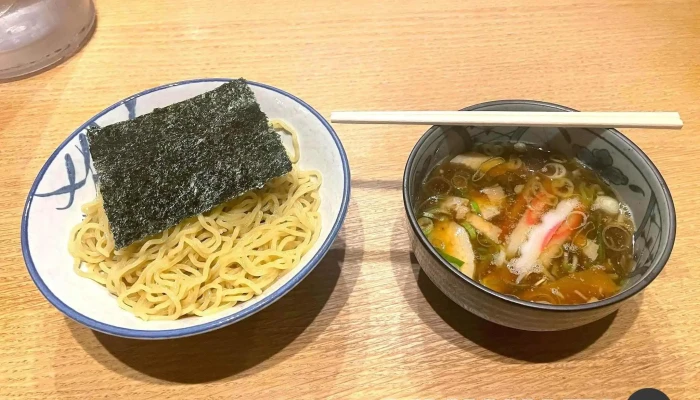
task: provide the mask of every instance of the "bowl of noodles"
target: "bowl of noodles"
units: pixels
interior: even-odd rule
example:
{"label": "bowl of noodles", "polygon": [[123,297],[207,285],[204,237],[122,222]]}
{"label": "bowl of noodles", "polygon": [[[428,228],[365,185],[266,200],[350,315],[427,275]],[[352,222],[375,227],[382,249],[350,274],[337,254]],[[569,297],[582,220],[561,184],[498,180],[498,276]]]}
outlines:
{"label": "bowl of noodles", "polygon": [[117,336],[142,339],[167,339],[204,333],[239,321],[270,305],[293,288],[312,271],[329,249],[340,229],[347,211],[350,191],[350,175],[347,157],[338,136],[321,115],[302,100],[282,90],[260,83],[245,81],[272,132],[277,133],[288,156],[287,169],[244,193],[217,203],[202,212],[180,220],[155,233],[126,244],[114,241],[110,216],[107,192],[100,188],[110,177],[100,175],[89,131],[137,119],[152,112],[214,91],[232,81],[228,79],[199,79],[168,84],[144,91],[116,103],[88,120],[59,145],[40,170],[28,194],[21,225],[21,242],[24,259],[31,277],[48,301],[70,318],[94,330]]}
{"label": "bowl of noodles", "polygon": [[[676,217],[670,191],[658,170],[641,149],[619,131],[612,129],[517,127],[462,127],[434,126],[418,142],[409,156],[404,175],[403,194],[411,246],[422,269],[441,291],[463,308],[489,321],[514,328],[533,331],[565,330],[591,323],[612,313],[647,287],[659,274],[669,259],[675,239]],[[503,100],[474,105],[463,110],[496,111],[571,112],[576,110],[554,104],[527,100]]]}

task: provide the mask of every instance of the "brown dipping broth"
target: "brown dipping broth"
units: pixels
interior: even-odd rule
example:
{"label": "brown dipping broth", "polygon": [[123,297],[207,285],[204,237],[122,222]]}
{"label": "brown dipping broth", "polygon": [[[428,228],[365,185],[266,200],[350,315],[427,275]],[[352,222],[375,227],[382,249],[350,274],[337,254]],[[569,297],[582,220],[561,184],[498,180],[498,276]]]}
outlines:
{"label": "brown dipping broth", "polygon": [[[529,145],[515,144],[480,144],[470,153],[486,156],[476,172],[462,164],[450,163],[452,155],[433,169],[422,185],[416,214],[420,225],[428,230],[440,221],[454,221],[477,235],[469,235],[474,255],[474,279],[493,290],[525,300],[554,304],[581,304],[609,297],[619,292],[634,267],[633,240],[634,224],[628,207],[621,202],[615,192],[592,170],[579,161]],[[578,199],[585,209],[580,215],[567,218],[571,232],[561,249],[541,272],[534,272],[520,279],[507,266],[509,259],[519,256],[507,257],[505,263],[498,265],[499,253],[503,254],[510,235],[529,207],[533,207],[533,200],[539,192],[552,203],[548,211],[552,210],[557,202],[566,199]],[[499,207],[499,213],[487,221],[501,229],[499,242],[493,241],[464,221],[464,213],[446,212],[439,207],[448,195],[468,200],[470,211],[481,215],[479,204],[492,207],[489,199],[482,190],[500,185],[506,195]],[[617,212],[614,216],[602,209],[591,209],[599,195],[610,197],[620,202]],[[427,238],[450,263],[464,260],[453,260],[442,240],[435,240],[428,231]],[[586,256],[583,250],[591,242],[599,246],[591,260],[591,246]],[[556,164],[563,166],[564,172]]]}

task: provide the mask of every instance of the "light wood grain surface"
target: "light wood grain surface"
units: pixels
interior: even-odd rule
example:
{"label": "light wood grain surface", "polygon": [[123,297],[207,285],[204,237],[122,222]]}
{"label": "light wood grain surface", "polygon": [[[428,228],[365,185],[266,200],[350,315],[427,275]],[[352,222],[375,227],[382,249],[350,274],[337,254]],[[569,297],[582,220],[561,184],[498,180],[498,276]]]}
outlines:
{"label": "light wood grain surface", "polygon": [[[54,69],[24,80],[0,84],[0,307],[0,398],[9,398],[303,398],[548,398],[626,398],[637,389],[656,386],[674,399],[700,398],[700,268],[697,249],[700,233],[698,158],[700,154],[700,4],[696,1],[613,0],[373,1],[97,0],[99,23],[92,39],[80,53]],[[520,98],[545,100],[588,111],[679,111],[686,122],[683,131],[625,130],[656,164],[671,188],[679,219],[674,252],[664,271],[643,294],[603,321],[571,332],[535,334],[501,328],[474,317],[446,299],[411,262],[402,216],[400,181],[408,154],[425,127],[336,125],[352,167],[352,199],[346,223],[331,253],[302,284],[273,306],[240,323],[199,337],[159,342],[125,340],[96,333],[64,317],[41,296],[26,272],[20,249],[19,222],[27,191],[46,158],[69,133],[96,113],[120,99],[156,85],[190,78],[239,76],[280,87],[304,99],[327,117],[332,110],[455,109],[486,100]]]}

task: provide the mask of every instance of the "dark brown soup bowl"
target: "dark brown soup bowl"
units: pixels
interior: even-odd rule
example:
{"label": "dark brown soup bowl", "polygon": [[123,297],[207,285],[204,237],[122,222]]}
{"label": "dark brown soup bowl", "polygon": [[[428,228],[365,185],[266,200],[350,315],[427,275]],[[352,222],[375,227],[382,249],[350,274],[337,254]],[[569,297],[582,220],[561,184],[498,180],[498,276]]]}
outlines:
{"label": "dark brown soup bowl", "polygon": [[[434,126],[423,135],[410,154],[404,173],[403,197],[412,249],[423,270],[436,286],[451,299],[465,309],[485,319],[512,328],[535,331],[565,330],[593,322],[614,312],[626,301],[638,294],[658,276],[668,260],[674,244],[676,225],[676,216],[670,192],[660,173],[643,151],[621,133],[615,129],[479,127],[458,127]],[[634,246],[636,265],[627,282],[617,295],[595,302],[577,305],[554,305],[525,301],[492,290],[469,278],[450,266],[434,249],[419,228],[415,215],[421,184],[432,169],[446,157],[465,152],[478,143],[528,143],[577,158],[595,170],[612,186],[631,209],[636,226]],[[506,100],[478,104],[463,110],[571,112],[575,110],[549,103],[524,100]]]}

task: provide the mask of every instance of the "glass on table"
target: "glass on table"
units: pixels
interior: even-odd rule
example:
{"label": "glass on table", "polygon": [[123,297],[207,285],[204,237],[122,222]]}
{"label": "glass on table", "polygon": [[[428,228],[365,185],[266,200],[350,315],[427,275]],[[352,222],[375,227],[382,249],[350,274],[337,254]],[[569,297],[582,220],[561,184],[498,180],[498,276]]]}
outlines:
{"label": "glass on table", "polygon": [[95,9],[91,0],[0,0],[0,80],[8,80],[39,71],[57,63],[75,53],[91,34],[95,23]]}

